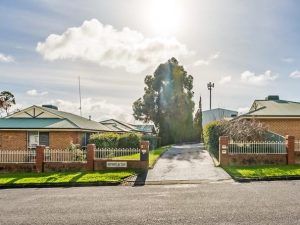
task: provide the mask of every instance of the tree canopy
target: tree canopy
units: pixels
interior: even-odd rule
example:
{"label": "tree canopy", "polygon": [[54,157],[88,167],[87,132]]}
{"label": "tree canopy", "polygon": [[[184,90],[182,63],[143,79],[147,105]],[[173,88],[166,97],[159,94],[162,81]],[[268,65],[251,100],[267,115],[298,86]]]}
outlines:
{"label": "tree canopy", "polygon": [[187,73],[175,58],[172,58],[165,63],[158,66],[153,75],[147,75],[145,78],[145,82],[144,95],[133,103],[133,114],[135,119],[145,121],[143,122],[148,122],[152,121],[159,129],[159,135],[162,139],[162,144],[177,143],[190,140],[193,135],[194,130],[193,127],[193,119],[194,103],[192,99],[194,94],[192,90],[193,88],[193,77]]}
{"label": "tree canopy", "polygon": [[12,105],[16,104],[14,95],[11,92],[7,91],[4,91],[0,92],[0,112],[1,110],[6,112],[6,116],[7,114],[8,116],[9,110],[12,106]]}

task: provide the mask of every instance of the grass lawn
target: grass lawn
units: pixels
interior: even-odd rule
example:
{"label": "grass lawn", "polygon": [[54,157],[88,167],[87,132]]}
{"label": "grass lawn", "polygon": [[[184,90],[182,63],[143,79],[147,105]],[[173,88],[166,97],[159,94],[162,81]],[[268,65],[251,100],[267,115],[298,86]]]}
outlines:
{"label": "grass lawn", "polygon": [[[153,168],[154,165],[156,161],[163,153],[169,149],[171,145],[167,145],[169,146],[164,146],[150,151],[149,156],[149,168]],[[127,155],[129,156],[116,157],[112,159],[116,160],[139,160],[140,158],[140,154],[138,153],[137,154]]]}
{"label": "grass lawn", "polygon": [[53,183],[57,184],[62,183],[87,183],[91,182],[110,183],[119,183],[124,179],[137,173],[130,170],[125,171],[112,171],[90,172],[62,172],[40,173],[6,173],[0,174],[0,185],[11,184],[48,184]]}
{"label": "grass lawn", "polygon": [[300,165],[269,165],[267,166],[226,166],[222,168],[226,169],[224,170],[234,177],[251,178],[273,177],[280,176],[300,176]]}
{"label": "grass lawn", "polygon": [[161,155],[171,147],[171,145],[167,145],[169,146],[164,146],[150,151],[149,156],[149,168],[153,168],[156,162]]}

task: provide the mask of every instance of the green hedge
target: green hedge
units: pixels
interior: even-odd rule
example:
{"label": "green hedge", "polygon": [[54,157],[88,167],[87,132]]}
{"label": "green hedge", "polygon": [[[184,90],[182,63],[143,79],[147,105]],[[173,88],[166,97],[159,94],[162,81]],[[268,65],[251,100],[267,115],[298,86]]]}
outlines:
{"label": "green hedge", "polygon": [[217,158],[219,157],[219,136],[222,136],[222,122],[220,121],[215,121],[211,122],[205,126],[203,132],[204,142],[209,151]]}
{"label": "green hedge", "polygon": [[99,134],[95,134],[91,135],[89,142],[91,144],[95,144],[97,148],[139,148],[140,141],[141,139],[141,135],[134,133],[116,134],[118,133],[103,133]]}
{"label": "green hedge", "polygon": [[121,134],[119,138],[118,144],[118,148],[139,148],[141,137],[141,135],[134,133],[124,133],[126,134]]}
{"label": "green hedge", "polygon": [[142,140],[147,141],[149,141],[150,146],[149,149],[152,150],[160,147],[161,145],[161,138],[156,136],[150,135],[144,135],[143,137],[142,135]]}
{"label": "green hedge", "polygon": [[99,134],[94,134],[90,136],[89,143],[91,144],[95,144],[97,148],[116,148],[118,147],[118,143],[119,141],[120,135],[116,133],[101,133]]}

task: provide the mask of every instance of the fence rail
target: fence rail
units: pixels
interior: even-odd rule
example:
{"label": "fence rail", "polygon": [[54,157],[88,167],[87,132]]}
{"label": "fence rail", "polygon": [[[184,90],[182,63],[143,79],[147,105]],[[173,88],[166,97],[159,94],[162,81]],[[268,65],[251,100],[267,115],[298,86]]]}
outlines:
{"label": "fence rail", "polygon": [[119,159],[134,160],[139,159],[139,157],[140,149],[132,148],[125,148],[113,149],[105,148],[103,149],[96,149],[95,152],[95,158],[98,159],[114,159],[118,160]]}
{"label": "fence rail", "polygon": [[35,163],[36,161],[36,154],[35,150],[0,150],[0,163]]}
{"label": "fence rail", "polygon": [[300,140],[296,140],[295,143],[295,151],[300,151]]}
{"label": "fence rail", "polygon": [[236,142],[230,141],[229,146],[228,153],[231,154],[287,154],[285,142]]}
{"label": "fence rail", "polygon": [[86,151],[77,149],[78,150],[71,150],[73,151],[68,150],[54,149],[45,149],[44,152],[44,162],[84,162],[87,160],[87,156]]}

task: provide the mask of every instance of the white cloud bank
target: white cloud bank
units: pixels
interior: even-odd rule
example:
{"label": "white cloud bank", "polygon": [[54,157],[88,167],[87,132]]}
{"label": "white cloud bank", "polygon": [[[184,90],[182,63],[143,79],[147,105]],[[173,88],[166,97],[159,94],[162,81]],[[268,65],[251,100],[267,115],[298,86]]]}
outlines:
{"label": "white cloud bank", "polygon": [[232,77],[230,76],[225,76],[224,78],[223,76],[219,82],[220,84],[224,84],[229,83],[232,79]]}
{"label": "white cloud bank", "polygon": [[273,75],[271,71],[269,70],[268,69],[265,73],[257,75],[255,73],[248,71],[244,71],[241,75],[241,81],[247,84],[255,85],[260,86],[266,85],[269,81],[273,81],[277,79],[278,77],[278,75]]}
{"label": "white cloud bank", "polygon": [[208,65],[213,61],[219,58],[220,56],[220,52],[218,52],[210,56],[205,60],[202,59],[195,62],[194,63],[195,66],[206,65]]}
{"label": "white cloud bank", "polygon": [[0,53],[0,62],[9,63],[10,62],[14,62],[15,61],[13,57],[8,55],[3,55],[5,54]]}
{"label": "white cloud bank", "polygon": [[298,79],[300,78],[300,71],[297,70],[293,72],[289,75],[291,78]]}
{"label": "white cloud bank", "polygon": [[287,58],[282,58],[282,61],[288,63],[292,63],[296,60],[295,59],[290,57],[285,57]]}
{"label": "white cloud bank", "polygon": [[43,96],[48,94],[49,93],[45,91],[43,92],[38,92],[37,90],[33,89],[32,90],[28,90],[26,93],[27,95],[32,96]]}
{"label": "white cloud bank", "polygon": [[84,21],[80,27],[76,27],[68,28],[62,35],[53,34],[49,35],[44,42],[38,42],[36,49],[46,60],[73,59],[71,60],[79,59],[96,63],[102,66],[113,68],[123,67],[129,72],[137,73],[167,60],[172,57],[179,57],[191,54],[187,47],[174,38],[146,38],[139,32],[126,27],[119,31],[110,25],[104,25],[96,19]]}

